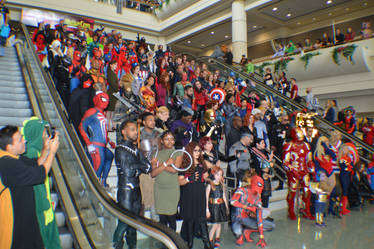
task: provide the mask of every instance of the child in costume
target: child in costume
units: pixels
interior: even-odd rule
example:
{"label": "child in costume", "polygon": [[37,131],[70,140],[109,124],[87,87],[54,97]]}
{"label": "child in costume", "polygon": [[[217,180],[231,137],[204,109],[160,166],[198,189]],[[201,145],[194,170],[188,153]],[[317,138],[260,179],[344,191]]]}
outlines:
{"label": "child in costume", "polygon": [[[222,223],[227,221],[228,210],[228,204],[225,193],[226,192],[226,188],[224,184],[223,172],[222,168],[218,167],[219,166],[214,166],[211,170],[211,174],[215,179],[209,183],[206,188],[207,204],[207,212],[208,222],[212,223],[212,227],[209,233],[209,239],[212,245],[214,242],[214,248],[217,249],[220,247],[220,238],[222,226],[221,222]],[[215,242],[213,240],[215,234]]]}

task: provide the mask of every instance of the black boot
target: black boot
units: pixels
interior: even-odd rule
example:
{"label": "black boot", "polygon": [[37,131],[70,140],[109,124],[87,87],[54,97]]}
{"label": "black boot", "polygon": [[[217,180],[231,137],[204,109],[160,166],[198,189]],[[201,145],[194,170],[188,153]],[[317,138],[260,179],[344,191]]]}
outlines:
{"label": "black boot", "polygon": [[213,249],[213,245],[211,243],[209,239],[209,235],[207,226],[207,222],[205,218],[201,218],[199,221],[199,225],[201,233],[201,237],[203,241],[204,245],[204,249]]}

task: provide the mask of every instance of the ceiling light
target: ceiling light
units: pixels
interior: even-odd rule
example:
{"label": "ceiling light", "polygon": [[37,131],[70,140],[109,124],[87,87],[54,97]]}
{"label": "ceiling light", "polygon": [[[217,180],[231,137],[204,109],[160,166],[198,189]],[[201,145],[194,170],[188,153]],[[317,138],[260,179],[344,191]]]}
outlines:
{"label": "ceiling light", "polygon": [[285,16],[290,17],[291,17],[291,13],[289,13]]}
{"label": "ceiling light", "polygon": [[252,27],[255,29],[258,27],[255,25]]}
{"label": "ceiling light", "polygon": [[214,35],[216,33],[213,31],[212,30],[211,35]]}
{"label": "ceiling light", "polygon": [[368,5],[366,1],[363,5],[366,6]]}
{"label": "ceiling light", "polygon": [[297,22],[297,25],[300,25],[301,23],[302,22]]}
{"label": "ceiling light", "polygon": [[206,46],[204,45],[206,44],[201,44],[202,47]]}
{"label": "ceiling light", "polygon": [[327,4],[331,4],[332,2],[332,0],[329,0],[325,3]]}
{"label": "ceiling light", "polygon": [[317,19],[315,17],[311,19],[314,21]]}
{"label": "ceiling light", "polygon": [[226,40],[228,38],[230,37],[227,35],[225,35]]}
{"label": "ceiling light", "polygon": [[279,8],[275,7],[271,10],[273,11],[277,11],[278,9]]}
{"label": "ceiling light", "polygon": [[333,15],[331,14],[333,13],[328,13],[329,16]]}
{"label": "ceiling light", "polygon": [[186,42],[189,44],[192,42],[190,40]]}

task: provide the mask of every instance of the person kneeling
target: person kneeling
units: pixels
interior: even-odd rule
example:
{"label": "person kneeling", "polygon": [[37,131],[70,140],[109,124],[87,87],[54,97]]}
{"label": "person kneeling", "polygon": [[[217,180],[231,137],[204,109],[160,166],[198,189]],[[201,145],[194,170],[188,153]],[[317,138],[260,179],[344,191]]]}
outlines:
{"label": "person kneeling", "polygon": [[262,208],[261,197],[261,193],[263,189],[264,183],[261,177],[250,172],[246,171],[243,178],[243,182],[247,183],[247,185],[237,189],[231,199],[231,204],[234,208],[232,215],[232,230],[237,238],[236,242],[238,245],[242,245],[244,241],[243,235],[248,242],[253,242],[250,236],[252,232],[259,232],[260,236],[260,239],[256,245],[263,247],[267,246],[267,245],[264,239],[264,231],[270,231],[275,228],[275,224],[273,222],[263,219],[270,214]]}

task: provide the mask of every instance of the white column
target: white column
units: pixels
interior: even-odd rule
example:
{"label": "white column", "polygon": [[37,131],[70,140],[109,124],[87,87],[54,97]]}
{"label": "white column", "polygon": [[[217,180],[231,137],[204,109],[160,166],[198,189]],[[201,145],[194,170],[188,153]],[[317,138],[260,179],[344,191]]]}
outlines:
{"label": "white column", "polygon": [[242,55],[248,56],[247,55],[247,22],[245,8],[245,1],[243,0],[234,0],[232,4],[232,48],[233,58],[234,62],[240,62]]}

